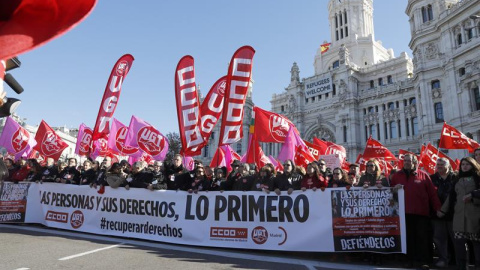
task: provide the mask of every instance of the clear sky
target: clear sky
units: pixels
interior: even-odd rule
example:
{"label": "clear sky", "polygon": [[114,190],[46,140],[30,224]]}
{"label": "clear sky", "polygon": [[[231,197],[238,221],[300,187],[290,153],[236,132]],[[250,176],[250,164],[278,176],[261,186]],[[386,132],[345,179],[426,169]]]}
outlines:
{"label": "clear sky", "polygon": [[[324,40],[330,41],[327,0],[250,0],[234,1],[218,0],[192,1],[161,1],[155,0],[133,1],[122,0],[112,1],[101,0],[85,20],[66,34],[30,52],[19,56],[22,67],[11,72],[26,90],[19,96],[7,86],[8,95],[23,100],[17,112],[30,125],[38,125],[43,118],[51,126],[65,126],[76,129],[82,122],[93,128],[108,77],[114,64],[122,54],[130,53],[136,58],[126,78],[114,117],[128,126],[131,115],[136,115],[158,128],[163,133],[178,132],[178,126],[174,93],[174,74],[177,63],[185,55],[192,55],[195,60],[196,81],[205,97],[213,83],[227,72],[228,64],[234,51],[244,45],[251,45],[256,51],[253,68],[253,101],[259,107],[270,110],[270,100],[273,93],[282,93],[290,81],[290,69],[294,61],[299,65],[301,78],[314,75],[313,61],[315,53]],[[408,18],[405,12],[407,0],[374,0],[375,40],[382,40],[384,47],[393,48],[396,56],[403,52],[411,53],[408,45],[410,38]]]}

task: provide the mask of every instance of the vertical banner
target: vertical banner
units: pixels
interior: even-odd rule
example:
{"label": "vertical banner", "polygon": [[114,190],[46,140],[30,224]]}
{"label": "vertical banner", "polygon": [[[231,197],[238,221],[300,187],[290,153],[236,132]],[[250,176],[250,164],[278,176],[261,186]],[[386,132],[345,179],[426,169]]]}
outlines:
{"label": "vertical banner", "polygon": [[112,70],[106,86],[104,94],[101,102],[94,129],[93,134],[93,141],[102,138],[107,139],[110,129],[110,122],[112,118],[114,113],[120,96],[122,84],[130,69],[134,60],[133,56],[129,54],[125,54],[116,62]]}
{"label": "vertical banner", "polygon": [[243,46],[236,51],[232,57],[229,67],[227,78],[224,109],[222,116],[222,125],[220,131],[219,142],[219,146],[233,143],[239,141],[243,136],[243,124],[244,108],[245,102],[248,92],[255,51],[251,46]]}
{"label": "vertical banner", "polygon": [[211,133],[221,115],[223,109],[224,101],[224,97],[226,84],[226,80],[227,76],[223,76],[222,78],[218,79],[212,87],[203,101],[200,108],[201,116],[201,127],[200,131],[204,139],[204,143],[207,143]]}
{"label": "vertical banner", "polygon": [[26,210],[28,191],[30,183],[22,183],[4,182],[0,184],[0,223],[20,223],[25,221]]}
{"label": "vertical banner", "polygon": [[187,55],[180,60],[175,71],[175,93],[177,109],[177,115],[179,127],[181,143],[182,145],[181,154],[185,156],[196,156],[200,154],[204,140],[200,130],[200,117],[201,113],[199,103],[198,93],[196,87],[195,78],[194,61],[193,57]]}
{"label": "vertical banner", "polygon": [[[334,245],[335,251],[360,251],[383,252],[405,252],[406,248],[404,239],[400,235],[405,235],[404,226],[400,225],[405,223],[400,217],[404,210],[399,208],[403,206],[403,194],[399,194],[402,190],[397,193],[390,188],[382,189],[370,188],[372,189],[359,189],[331,190],[331,200],[332,222]],[[402,200],[399,204],[399,196]]]}

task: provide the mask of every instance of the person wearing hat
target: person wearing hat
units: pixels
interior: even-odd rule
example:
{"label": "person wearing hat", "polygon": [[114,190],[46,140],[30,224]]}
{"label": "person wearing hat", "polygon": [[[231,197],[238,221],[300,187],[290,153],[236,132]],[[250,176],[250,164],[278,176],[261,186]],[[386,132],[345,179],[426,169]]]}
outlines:
{"label": "person wearing hat", "polygon": [[106,181],[111,188],[117,188],[121,186],[125,186],[126,182],[125,174],[122,171],[122,166],[118,163],[114,163],[106,174],[106,178],[105,176]]}
{"label": "person wearing hat", "polygon": [[352,186],[357,186],[361,176],[360,172],[360,168],[359,164],[353,163],[349,165],[349,169],[348,173],[350,174],[354,174],[355,176],[354,180],[352,184]]}

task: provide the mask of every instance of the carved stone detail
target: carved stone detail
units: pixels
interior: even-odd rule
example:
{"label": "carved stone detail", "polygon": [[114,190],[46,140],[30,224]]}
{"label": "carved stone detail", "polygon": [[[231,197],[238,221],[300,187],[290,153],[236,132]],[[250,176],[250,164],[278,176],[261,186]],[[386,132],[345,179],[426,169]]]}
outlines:
{"label": "carved stone detail", "polygon": [[379,121],[379,116],[378,112],[373,112],[375,113],[369,113],[365,115],[364,116],[364,122],[368,125],[377,124]]}
{"label": "carved stone detail", "polygon": [[442,94],[441,89],[435,88],[436,89],[432,89],[432,99],[437,99],[442,97]]}
{"label": "carved stone detail", "polygon": [[425,55],[426,59],[430,60],[436,58],[438,54],[438,49],[437,45],[433,42],[432,42],[428,44],[425,50]]}

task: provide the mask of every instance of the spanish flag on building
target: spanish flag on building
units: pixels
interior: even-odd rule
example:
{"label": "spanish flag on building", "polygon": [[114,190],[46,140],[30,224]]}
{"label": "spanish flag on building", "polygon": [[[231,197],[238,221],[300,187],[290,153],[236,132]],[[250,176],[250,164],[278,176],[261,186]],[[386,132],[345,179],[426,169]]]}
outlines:
{"label": "spanish flag on building", "polygon": [[322,54],[329,50],[331,43],[324,43],[326,44],[322,44],[321,47],[321,54]]}

